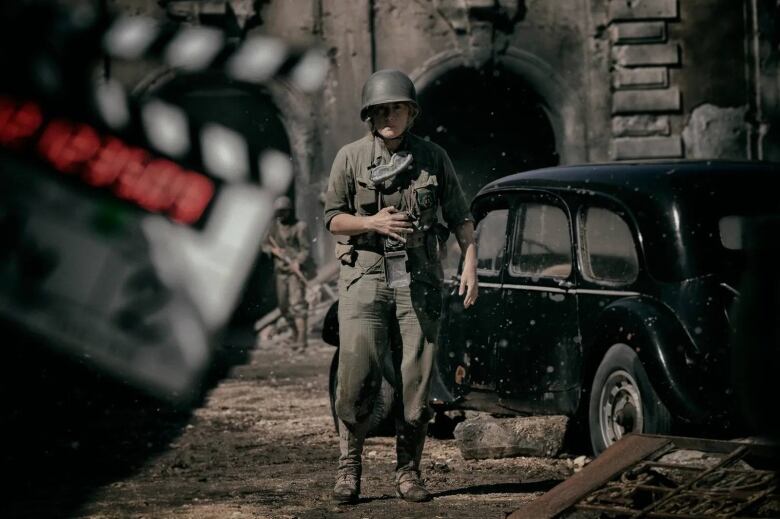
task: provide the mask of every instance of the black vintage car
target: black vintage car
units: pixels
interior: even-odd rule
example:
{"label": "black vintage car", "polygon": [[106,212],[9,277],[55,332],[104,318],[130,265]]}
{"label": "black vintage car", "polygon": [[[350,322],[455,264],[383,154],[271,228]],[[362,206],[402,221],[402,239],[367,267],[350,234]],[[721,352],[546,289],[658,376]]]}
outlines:
{"label": "black vintage car", "polygon": [[757,162],[682,161],[678,162],[600,164],[549,168],[507,176],[482,188],[471,204],[477,222],[479,301],[465,312],[453,279],[445,299],[437,367],[439,376],[432,389],[432,400],[437,409],[462,408],[505,414],[562,414],[581,418],[588,426],[592,448],[597,454],[628,432],[665,433],[675,424],[713,427],[733,423],[737,416],[730,381],[730,339],[745,259],[741,232],[746,219],[780,213],[773,186],[780,177],[777,165]]}

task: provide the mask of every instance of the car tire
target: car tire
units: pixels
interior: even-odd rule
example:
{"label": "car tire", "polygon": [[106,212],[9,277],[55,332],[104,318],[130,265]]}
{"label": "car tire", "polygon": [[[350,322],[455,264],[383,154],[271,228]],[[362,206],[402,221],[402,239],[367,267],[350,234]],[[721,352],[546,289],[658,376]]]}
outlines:
{"label": "car tire", "polygon": [[[368,432],[368,436],[381,436],[393,434],[394,428],[392,412],[394,397],[394,391],[392,386],[387,380],[383,378],[378,397],[375,401],[370,417]],[[330,407],[335,429],[339,434],[339,420],[336,412],[335,403],[337,384],[338,384],[337,377],[339,354],[338,349],[334,355],[331,363],[329,375],[329,393]]]}
{"label": "car tire", "polygon": [[591,443],[594,454],[598,455],[623,436],[631,432],[653,434],[664,434],[670,432],[672,419],[670,412],[661,401],[652,387],[646,372],[636,352],[626,344],[616,344],[607,351],[595,374],[590,395],[588,419]]}

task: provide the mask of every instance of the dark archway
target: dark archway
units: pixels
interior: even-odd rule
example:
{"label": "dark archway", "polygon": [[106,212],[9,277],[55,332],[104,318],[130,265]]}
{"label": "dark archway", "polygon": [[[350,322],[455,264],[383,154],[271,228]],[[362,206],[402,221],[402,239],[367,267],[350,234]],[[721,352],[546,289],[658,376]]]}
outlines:
{"label": "dark archway", "polygon": [[502,68],[478,69],[459,67],[448,70],[425,86],[418,95],[423,112],[415,124],[414,132],[444,147],[452,159],[467,197],[471,199],[481,187],[491,181],[511,173],[549,166],[557,165],[559,161],[554,130],[544,108],[544,101],[517,75]]}
{"label": "dark archway", "polygon": [[[208,123],[217,123],[238,133],[246,139],[250,164],[250,182],[260,184],[257,160],[263,150],[274,149],[291,155],[291,144],[280,111],[269,92],[256,86],[235,82],[220,73],[193,75],[176,75],[149,92],[161,99],[184,109],[192,127],[199,128]],[[277,305],[273,288],[273,267],[271,259],[263,254],[259,254],[230,323],[230,328],[243,327],[253,323]],[[293,182],[288,189],[287,196],[295,200],[295,187]],[[189,157],[195,166],[199,164],[200,157]]]}
{"label": "dark archway", "polygon": [[[153,94],[157,97],[183,108],[188,115],[191,124],[197,127],[209,122],[217,123],[232,129],[245,137],[248,142],[252,181],[258,181],[256,159],[262,150],[272,148],[290,155],[291,149],[290,142],[279,111],[270,94],[261,88],[232,81],[222,74],[177,75],[153,90]],[[289,196],[294,197],[294,190],[291,186]]]}

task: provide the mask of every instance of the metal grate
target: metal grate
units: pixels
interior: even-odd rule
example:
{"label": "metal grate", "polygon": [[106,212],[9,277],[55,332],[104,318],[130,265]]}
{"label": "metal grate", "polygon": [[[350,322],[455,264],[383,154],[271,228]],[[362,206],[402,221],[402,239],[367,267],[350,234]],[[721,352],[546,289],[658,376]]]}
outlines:
{"label": "metal grate", "polygon": [[[718,517],[731,518],[754,507],[777,490],[777,473],[749,468],[737,468],[736,462],[741,460],[749,452],[746,447],[740,446],[727,455],[716,465],[708,468],[652,461],[644,461],[583,499],[576,505],[575,509],[607,512],[613,515],[632,517],[693,519]],[[677,449],[666,449],[667,454]]]}
{"label": "metal grate", "polygon": [[[754,518],[780,517],[780,479],[778,453],[775,446],[677,437],[632,434],[619,441],[577,474],[535,501],[527,504],[510,515],[511,519],[532,518],[537,519],[559,517],[659,518],[669,519]],[[695,451],[702,459],[686,460],[683,451]]]}

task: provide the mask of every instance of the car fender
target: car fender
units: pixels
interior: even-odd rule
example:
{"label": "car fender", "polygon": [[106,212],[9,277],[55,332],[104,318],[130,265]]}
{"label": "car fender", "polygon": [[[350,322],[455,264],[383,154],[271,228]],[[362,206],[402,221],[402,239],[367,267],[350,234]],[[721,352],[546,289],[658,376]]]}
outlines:
{"label": "car fender", "polygon": [[338,313],[338,300],[336,300],[329,308],[323,321],[322,330],[322,338],[325,343],[338,348],[340,338],[339,334]]}
{"label": "car fender", "polygon": [[701,386],[702,377],[691,368],[693,361],[687,356],[692,350],[692,343],[677,318],[666,307],[648,298],[632,297],[615,301],[604,309],[595,327],[590,352],[586,361],[587,369],[584,387],[590,388],[590,382],[607,349],[615,344],[625,344],[635,350],[647,372],[654,389],[664,403],[676,417],[688,422],[705,423],[712,414],[706,402]]}

